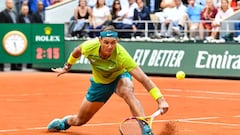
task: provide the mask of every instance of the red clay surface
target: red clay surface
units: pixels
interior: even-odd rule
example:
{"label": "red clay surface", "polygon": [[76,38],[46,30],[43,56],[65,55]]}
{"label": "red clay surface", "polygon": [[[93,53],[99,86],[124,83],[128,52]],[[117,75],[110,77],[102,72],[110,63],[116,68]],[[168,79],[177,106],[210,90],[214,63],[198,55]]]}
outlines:
{"label": "red clay surface", "polygon": [[[4,72],[0,74],[0,126],[0,135],[62,135],[119,135],[118,128],[119,122],[130,115],[128,108],[124,101],[114,94],[103,108],[84,126],[80,127],[72,127],[66,131],[58,133],[49,133],[45,130],[48,124],[53,118],[61,118],[67,115],[76,113],[89,85],[89,79],[92,74],[72,73],[68,73],[60,77],[56,77],[56,73],[48,72]],[[174,78],[160,77],[151,77],[159,87],[169,103],[170,107],[169,111],[165,115],[157,117],[153,124],[153,128],[155,135],[159,135],[166,123],[172,121],[176,124],[177,135],[240,135],[240,85],[238,80],[191,79],[179,80]],[[139,83],[134,80],[135,86],[135,93],[140,100],[144,107],[146,114],[150,114],[155,111],[157,104]]]}

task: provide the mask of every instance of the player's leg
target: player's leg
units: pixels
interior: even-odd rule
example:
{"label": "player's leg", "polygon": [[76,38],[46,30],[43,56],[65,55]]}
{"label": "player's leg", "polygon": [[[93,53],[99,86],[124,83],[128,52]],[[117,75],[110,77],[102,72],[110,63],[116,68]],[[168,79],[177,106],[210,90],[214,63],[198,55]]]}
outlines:
{"label": "player's leg", "polygon": [[121,78],[118,82],[117,89],[116,91],[117,95],[118,95],[123,98],[125,102],[129,105],[130,110],[132,114],[132,115],[137,116],[145,116],[143,107],[140,102],[136,97],[134,94],[133,81],[128,78]]}
{"label": "player's leg", "polygon": [[[116,92],[117,94],[118,95],[123,98],[128,105],[132,113],[132,115],[137,116],[145,116],[143,107],[140,102],[136,97],[134,94],[134,90],[133,83],[131,77],[132,76],[128,73],[124,73],[120,78],[118,81]],[[142,131],[142,135],[153,135],[151,128],[146,124],[138,123],[141,124]]]}
{"label": "player's leg", "polygon": [[48,131],[52,132],[53,131],[59,131],[68,129],[71,126],[80,126],[88,122],[93,116],[107,101],[110,98],[114,91],[111,85],[104,85],[97,83],[94,82],[93,79],[89,79],[91,80],[91,86],[90,86],[86,95],[86,97],[83,101],[80,107],[80,109],[77,115],[69,115],[65,117],[62,119],[54,119],[48,126]]}
{"label": "player's leg", "polygon": [[61,131],[62,130],[66,130],[72,126],[80,126],[88,122],[93,116],[104,104],[104,102],[90,102],[85,97],[80,107],[80,109],[77,115],[68,115],[61,119],[57,118],[51,121],[48,126],[48,131],[53,132]]}
{"label": "player's leg", "polygon": [[89,101],[85,98],[82,103],[80,107],[80,109],[78,113],[78,114],[73,116],[68,119],[67,123],[72,126],[80,126],[87,123],[93,116],[105,103],[103,102],[91,102]]}

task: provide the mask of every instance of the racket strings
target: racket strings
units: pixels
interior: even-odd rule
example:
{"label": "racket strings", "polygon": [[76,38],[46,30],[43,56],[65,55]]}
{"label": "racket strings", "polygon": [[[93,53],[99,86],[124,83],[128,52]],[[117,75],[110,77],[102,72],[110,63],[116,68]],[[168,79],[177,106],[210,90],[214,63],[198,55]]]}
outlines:
{"label": "racket strings", "polygon": [[123,123],[122,123],[121,127],[121,131],[123,135],[153,135],[151,128],[148,123],[148,122],[144,120],[134,119],[130,119],[128,120]]}
{"label": "racket strings", "polygon": [[122,130],[123,135],[141,135],[142,133],[141,123],[140,125],[139,122],[139,121],[135,119],[130,119],[128,120],[123,123],[122,122],[121,128],[121,132]]}

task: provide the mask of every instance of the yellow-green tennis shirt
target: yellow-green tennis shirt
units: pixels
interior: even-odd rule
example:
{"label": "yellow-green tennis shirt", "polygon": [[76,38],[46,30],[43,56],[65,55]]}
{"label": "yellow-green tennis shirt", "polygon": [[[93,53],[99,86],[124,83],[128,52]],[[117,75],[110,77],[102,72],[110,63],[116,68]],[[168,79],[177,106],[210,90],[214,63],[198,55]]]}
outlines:
{"label": "yellow-green tennis shirt", "polygon": [[130,71],[134,69],[137,65],[136,63],[125,49],[119,44],[117,44],[115,49],[112,54],[108,59],[101,59],[99,55],[100,43],[98,39],[92,39],[94,40],[90,40],[86,41],[80,45],[82,53],[89,61],[91,63],[93,78],[96,83],[108,84],[112,82],[121,74],[127,71]]}

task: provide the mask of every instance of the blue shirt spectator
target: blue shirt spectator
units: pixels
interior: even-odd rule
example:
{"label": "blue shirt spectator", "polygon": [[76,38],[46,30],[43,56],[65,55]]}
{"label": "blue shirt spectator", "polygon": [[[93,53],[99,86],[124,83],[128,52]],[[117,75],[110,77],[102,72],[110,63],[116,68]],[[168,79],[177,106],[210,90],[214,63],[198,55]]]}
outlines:
{"label": "blue shirt spectator", "polygon": [[200,22],[201,15],[200,17],[201,12],[204,7],[196,3],[192,5],[189,4],[187,8],[187,11],[186,11],[188,15],[191,22]]}

